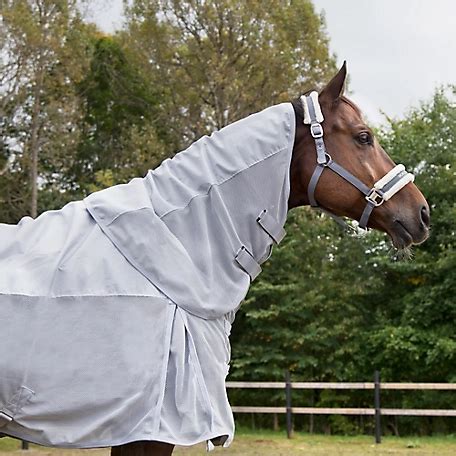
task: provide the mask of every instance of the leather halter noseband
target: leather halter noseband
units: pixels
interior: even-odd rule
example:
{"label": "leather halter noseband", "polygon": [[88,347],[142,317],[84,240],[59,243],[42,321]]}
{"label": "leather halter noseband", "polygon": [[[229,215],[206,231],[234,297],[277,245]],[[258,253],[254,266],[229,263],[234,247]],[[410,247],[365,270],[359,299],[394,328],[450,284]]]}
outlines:
{"label": "leather halter noseband", "polygon": [[[333,161],[326,149],[323,137],[323,128],[321,124],[324,119],[318,99],[318,93],[314,91],[308,95],[304,95],[300,97],[301,102],[304,110],[304,118],[303,123],[310,126],[310,132],[315,141],[317,156],[317,165],[311,177],[307,190],[309,202],[312,207],[319,207],[315,197],[315,190],[321,175],[326,168],[329,168],[355,187],[364,195],[367,202],[359,221],[359,227],[363,229],[367,229],[368,220],[374,208],[379,206],[389,199],[406,185],[414,180],[414,175],[406,171],[404,165],[400,164],[396,166],[378,181],[370,188],[339,164]],[[328,211],[323,210],[338,221],[341,219]]]}

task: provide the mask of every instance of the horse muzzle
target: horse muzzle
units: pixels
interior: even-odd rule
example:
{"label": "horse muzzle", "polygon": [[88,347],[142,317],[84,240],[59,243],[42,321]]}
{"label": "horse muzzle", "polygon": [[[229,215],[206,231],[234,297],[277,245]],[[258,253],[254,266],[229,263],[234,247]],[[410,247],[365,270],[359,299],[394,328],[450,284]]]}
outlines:
{"label": "horse muzzle", "polygon": [[415,211],[415,215],[411,216],[400,215],[394,218],[393,219],[391,224],[386,231],[392,239],[393,244],[397,249],[401,249],[422,243],[429,237],[430,225],[430,214],[428,204],[420,206],[419,210]]}

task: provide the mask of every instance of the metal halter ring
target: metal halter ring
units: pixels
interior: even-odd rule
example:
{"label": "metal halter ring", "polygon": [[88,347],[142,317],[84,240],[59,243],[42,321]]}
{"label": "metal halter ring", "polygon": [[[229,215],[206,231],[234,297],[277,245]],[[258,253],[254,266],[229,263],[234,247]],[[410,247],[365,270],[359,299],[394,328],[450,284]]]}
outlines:
{"label": "metal halter ring", "polygon": [[331,164],[333,160],[332,159],[331,155],[329,153],[325,152],[326,162],[322,164],[322,166],[327,167]]}
{"label": "metal halter ring", "polygon": [[383,196],[383,192],[380,191],[374,188],[373,188],[368,195],[365,196],[365,199],[372,204],[377,207],[384,203],[385,200]]}

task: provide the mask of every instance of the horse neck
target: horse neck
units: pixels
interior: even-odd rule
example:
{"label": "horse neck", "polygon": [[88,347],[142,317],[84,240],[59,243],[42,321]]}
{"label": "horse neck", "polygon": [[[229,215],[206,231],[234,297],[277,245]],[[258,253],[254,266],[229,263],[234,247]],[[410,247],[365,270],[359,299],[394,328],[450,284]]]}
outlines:
{"label": "horse neck", "polygon": [[303,123],[302,107],[299,101],[295,100],[292,103],[295,112],[296,128],[294,144],[292,154],[290,169],[290,194],[288,204],[288,211],[296,207],[308,205],[307,191],[308,179],[303,179],[303,173],[306,168],[305,157],[305,151],[308,151],[311,138],[308,130]]}

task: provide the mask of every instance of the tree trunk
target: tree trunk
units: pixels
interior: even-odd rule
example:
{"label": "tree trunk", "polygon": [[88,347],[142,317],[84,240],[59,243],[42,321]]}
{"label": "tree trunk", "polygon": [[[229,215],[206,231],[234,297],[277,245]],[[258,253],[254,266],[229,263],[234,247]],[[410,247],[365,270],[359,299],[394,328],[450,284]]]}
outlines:
{"label": "tree trunk", "polygon": [[278,415],[279,414],[275,413],[273,415],[273,430],[275,431],[279,431],[279,424]]}
{"label": "tree trunk", "polygon": [[7,162],[4,167],[0,170],[0,176],[1,176],[7,172],[8,170],[8,162]]}
{"label": "tree trunk", "polygon": [[35,219],[37,215],[38,197],[38,155],[39,143],[38,139],[39,122],[41,98],[41,94],[43,79],[43,68],[40,60],[35,89],[34,92],[34,101],[32,113],[31,132],[29,152],[31,158],[30,181],[31,192],[30,211],[30,216]]}
{"label": "tree trunk", "polygon": [[[309,433],[312,434],[314,433],[314,414],[310,414],[309,421]],[[311,407],[314,407],[315,401],[315,390],[311,390]]]}

